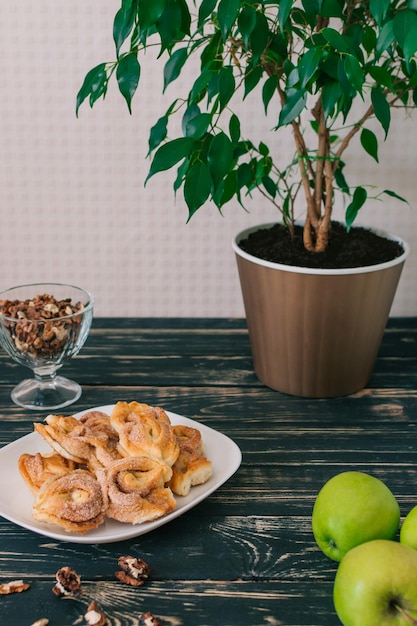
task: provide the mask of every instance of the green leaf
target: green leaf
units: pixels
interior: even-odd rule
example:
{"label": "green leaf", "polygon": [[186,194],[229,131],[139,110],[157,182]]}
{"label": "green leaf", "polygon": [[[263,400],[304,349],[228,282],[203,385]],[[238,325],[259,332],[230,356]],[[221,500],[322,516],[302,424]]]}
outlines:
{"label": "green leaf", "polygon": [[208,38],[208,44],[204,48],[201,54],[201,67],[203,71],[210,71],[214,70],[218,68],[218,63],[219,55],[222,55],[223,50],[224,46],[221,36],[220,31],[216,31],[213,35]]}
{"label": "green leaf", "polygon": [[240,121],[236,114],[232,114],[229,123],[229,131],[232,143],[237,144],[240,138],[240,134],[241,130]]}
{"label": "green leaf", "polygon": [[[348,77],[346,71],[346,66],[344,57],[340,57],[338,65],[338,78],[340,86],[345,96],[347,102],[353,98],[356,92],[355,88],[351,81]],[[344,108],[345,118],[347,114],[347,112]]]}
{"label": "green leaf", "polygon": [[395,39],[393,28],[393,22],[389,20],[383,27],[378,37],[376,47],[376,51],[378,57],[384,52],[391,46]]}
{"label": "green leaf", "polygon": [[288,18],[293,4],[293,0],[281,0],[279,3],[278,14],[278,18],[281,31],[284,31],[286,22]]}
{"label": "green leaf", "polygon": [[358,213],[366,201],[367,197],[367,193],[365,189],[361,187],[357,187],[354,192],[352,200],[346,210],[345,219],[347,230],[349,232],[352,225],[357,216]]}
{"label": "green leaf", "polygon": [[344,52],[346,53],[352,51],[352,40],[348,37],[341,34],[333,28],[327,27],[322,29],[321,33],[331,46],[340,52]]}
{"label": "green leaf", "polygon": [[339,167],[337,167],[334,174],[337,185],[342,192],[343,193],[351,195],[350,194],[350,190],[346,180],[343,173],[343,169],[345,164],[341,161],[339,163]]}
{"label": "green leaf", "polygon": [[203,70],[203,72],[197,77],[189,94],[189,100],[192,102],[199,102],[204,96],[207,90],[207,87],[212,77],[212,72],[207,70]]}
{"label": "green leaf", "polygon": [[259,65],[254,66],[256,67],[248,66],[246,73],[245,71],[244,84],[244,92],[243,99],[245,99],[250,92],[257,86],[263,74],[263,68]]}
{"label": "green leaf", "polygon": [[238,168],[237,176],[238,184],[238,188],[241,189],[245,186],[249,187],[251,185],[252,177],[252,169],[249,163],[242,163]]}
{"label": "green leaf", "polygon": [[322,89],[322,97],[323,111],[325,120],[334,113],[335,107],[340,97],[341,97],[342,91],[339,83],[333,81],[324,85]]}
{"label": "green leaf", "polygon": [[272,198],[276,197],[277,190],[277,186],[273,180],[268,176],[264,176],[262,180],[263,185],[266,191]]}
{"label": "green leaf", "polygon": [[173,52],[166,63],[164,67],[164,80],[163,93],[169,84],[178,78],[183,67],[188,57],[188,53],[187,48],[180,48]]}
{"label": "green leaf", "polygon": [[291,221],[292,220],[292,216],[290,214],[290,209],[292,202],[292,198],[290,190],[289,192],[285,194],[284,201],[282,205],[283,214]]}
{"label": "green leaf", "polygon": [[122,7],[116,13],[113,24],[113,39],[115,44],[117,57],[119,56],[120,50],[123,44],[131,33],[135,22],[136,12],[136,7],[129,3],[123,3]]}
{"label": "green leaf", "polygon": [[407,9],[396,14],[393,21],[393,31],[396,39],[403,50],[406,61],[410,61],[417,50],[417,14],[413,11]]}
{"label": "green leaf", "polygon": [[250,6],[244,6],[239,15],[238,20],[238,26],[240,33],[241,33],[245,48],[247,50],[249,49],[250,37],[255,27],[256,23],[256,11]]}
{"label": "green leaf", "polygon": [[256,24],[251,34],[250,39],[250,45],[252,52],[253,63],[257,63],[268,44],[269,39],[270,35],[267,18],[261,12],[256,12]]}
{"label": "green leaf", "polygon": [[217,12],[217,16],[221,31],[224,42],[229,35],[231,29],[238,15],[241,3],[240,4],[240,0],[220,0]]}
{"label": "green leaf", "polygon": [[291,89],[297,89],[297,86],[300,80],[298,69],[298,67],[292,67],[289,63],[286,65],[287,79],[286,84],[286,88],[287,92]]}
{"label": "green leaf", "polygon": [[123,96],[127,104],[130,114],[131,112],[131,102],[138,85],[140,77],[140,65],[135,54],[130,53],[120,57],[117,67],[116,76],[120,92]]}
{"label": "green leaf", "polygon": [[166,49],[170,50],[180,41],[184,38],[183,23],[183,8],[180,2],[176,0],[166,0],[166,5],[164,11],[156,22],[155,27],[161,38],[161,52]]}
{"label": "green leaf", "polygon": [[370,0],[369,7],[371,13],[375,19],[376,22],[380,27],[385,17],[390,6],[390,0]]}
{"label": "green leaf", "polygon": [[371,76],[379,86],[380,85],[384,86],[391,90],[393,86],[392,76],[385,68],[378,66],[371,66],[368,71]]}
{"label": "green leaf", "polygon": [[386,189],[381,193],[384,193],[403,202],[407,204],[409,204],[407,200],[403,197],[391,190]]}
{"label": "green leaf", "polygon": [[101,63],[88,72],[78,93],[76,99],[76,114],[78,117],[78,112],[81,105],[88,96],[90,99],[90,107],[98,100],[98,98],[105,94],[108,80],[106,69],[106,63]]}
{"label": "green leaf", "polygon": [[232,68],[229,66],[222,68],[219,78],[218,88],[219,90],[219,102],[221,110],[225,108],[232,97],[234,93],[235,89],[235,81]]}
{"label": "green leaf", "polygon": [[174,192],[175,194],[182,185],[186,174],[190,165],[190,158],[186,157],[177,169],[177,175],[173,185]]}
{"label": "green leaf", "polygon": [[278,84],[278,76],[270,76],[265,82],[262,89],[262,98],[264,106],[265,116],[267,113],[268,105],[273,97],[276,93],[276,91]]}
{"label": "green leaf", "polygon": [[209,169],[205,163],[198,161],[188,170],[185,176],[184,187],[184,197],[189,210],[189,215],[188,220],[192,217],[197,210],[206,202],[210,194],[212,184]]}
{"label": "green leaf", "polygon": [[220,208],[226,203],[233,198],[234,195],[238,192],[237,179],[237,175],[236,171],[232,171],[221,183],[218,187],[213,197],[217,207]]}
{"label": "green leaf", "polygon": [[222,178],[233,168],[233,144],[224,132],[221,132],[214,136],[211,142],[207,157],[207,160],[213,182],[217,186]]}
{"label": "green leaf", "polygon": [[389,130],[391,119],[391,113],[389,104],[385,95],[380,89],[373,88],[371,92],[371,99],[374,110],[375,115],[385,132],[385,137],[386,139]]}
{"label": "green leaf", "polygon": [[208,113],[201,113],[200,108],[195,104],[191,104],[184,114],[182,121],[182,127],[184,136],[199,139],[206,133],[212,119],[212,115]]}
{"label": "green leaf", "polygon": [[344,55],[344,69],[347,77],[358,93],[361,94],[364,80],[362,69],[360,64],[355,56],[348,54]]}
{"label": "green leaf", "polygon": [[167,135],[168,115],[163,115],[165,116],[160,117],[154,126],[151,128],[148,142],[149,148],[148,155],[160,145]]}
{"label": "green leaf", "polygon": [[145,181],[145,185],[150,178],[157,173],[169,169],[181,160],[189,155],[195,145],[195,140],[191,138],[187,138],[181,137],[168,142],[159,147],[154,156],[151,165],[148,175]]}
{"label": "green leaf", "polygon": [[199,8],[198,17],[198,27],[201,28],[204,24],[207,18],[214,10],[218,0],[203,0]]}
{"label": "green leaf", "polygon": [[362,43],[365,50],[369,55],[373,54],[376,46],[377,37],[376,33],[373,28],[369,26],[365,26],[363,30],[363,34]]}
{"label": "green leaf", "polygon": [[362,146],[367,153],[378,162],[378,143],[376,135],[369,129],[363,128],[361,132],[361,136],[360,137]]}
{"label": "green leaf", "polygon": [[138,7],[139,24],[141,29],[142,30],[146,29],[155,25],[164,12],[166,5],[166,0],[139,0]]}
{"label": "green leaf", "polygon": [[302,56],[298,65],[298,71],[301,87],[305,88],[309,80],[310,80],[317,69],[321,59],[322,53],[320,48],[315,47],[310,49]]}
{"label": "green leaf", "polygon": [[322,4],[322,0],[302,0],[303,9],[304,9],[308,22],[312,28],[315,28],[317,24],[317,17],[320,13],[320,9]]}
{"label": "green leaf", "polygon": [[332,17],[343,18],[343,11],[344,3],[339,0],[320,0],[319,3],[320,6],[319,13],[322,16],[331,18]]}
{"label": "green leaf", "polygon": [[188,0],[174,0],[179,5],[181,13],[181,23],[180,27],[181,35],[180,37],[181,39],[186,35],[190,36],[191,16],[187,1]]}
{"label": "green leaf", "polygon": [[288,97],[283,106],[280,112],[278,124],[278,128],[287,125],[297,118],[302,111],[305,107],[307,102],[307,95],[304,90],[300,90],[293,93]]}
{"label": "green leaf", "polygon": [[266,157],[269,155],[269,149],[267,145],[264,142],[260,141],[258,149],[260,154]]}

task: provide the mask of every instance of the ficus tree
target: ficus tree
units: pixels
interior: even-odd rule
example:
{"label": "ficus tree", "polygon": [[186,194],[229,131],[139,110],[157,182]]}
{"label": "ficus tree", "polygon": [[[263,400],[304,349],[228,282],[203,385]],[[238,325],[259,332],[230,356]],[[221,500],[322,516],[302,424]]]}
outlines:
{"label": "ficus tree", "polygon": [[[133,98],[140,83],[142,57],[148,48],[157,46],[158,57],[163,59],[163,92],[173,82],[187,76],[184,96],[175,99],[150,130],[149,141],[150,170],[147,179],[161,171],[176,167],[175,192],[182,188],[190,217],[209,200],[220,209],[235,197],[243,206],[256,189],[279,210],[290,232],[294,232],[296,198],[301,193],[305,203],[304,244],[309,251],[324,251],[328,244],[335,193],[341,193],[345,201],[348,230],[368,196],[367,185],[350,186],[346,180],[344,154],[355,137],[369,157],[378,161],[379,142],[386,139],[391,129],[391,111],[393,107],[415,107],[417,103],[417,0],[368,0],[363,2],[334,0],[122,0],[113,25],[115,60],[101,63],[88,72],[77,95],[76,112],[87,98],[91,106],[106,94],[112,75],[131,112]],[[269,144],[246,137],[235,104],[238,99],[240,108],[251,92],[259,99],[259,115],[270,115],[271,105],[276,100],[278,113],[272,121]],[[273,157],[279,131],[290,126],[294,142],[294,157],[283,168]],[[170,122],[174,116],[181,116],[181,136],[170,136]],[[393,191],[382,190],[387,194],[404,200]]]}

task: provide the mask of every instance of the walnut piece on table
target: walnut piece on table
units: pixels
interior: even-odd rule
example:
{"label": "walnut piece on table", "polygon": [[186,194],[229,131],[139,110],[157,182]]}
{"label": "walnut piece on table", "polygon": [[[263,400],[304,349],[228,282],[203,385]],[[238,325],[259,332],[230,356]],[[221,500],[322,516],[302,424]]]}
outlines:
{"label": "walnut piece on table", "polygon": [[81,593],[81,583],[80,585],[81,578],[75,570],[67,566],[64,566],[57,571],[56,576],[56,583],[52,590],[56,596],[79,596]]}
{"label": "walnut piece on table", "polygon": [[107,619],[105,615],[96,601],[92,601],[88,607],[86,614],[84,616],[86,623],[90,626],[105,626],[107,623]]}
{"label": "walnut piece on table", "polygon": [[131,556],[120,556],[118,560],[118,564],[122,571],[115,572],[116,578],[121,581],[133,586],[142,586],[149,577],[150,571],[149,565],[144,561],[142,559]]}
{"label": "walnut piece on table", "polygon": [[156,617],[151,614],[150,612],[146,612],[139,616],[139,625],[142,626],[163,626],[162,622]]}
{"label": "walnut piece on table", "polygon": [[0,584],[0,594],[5,595],[13,593],[19,593],[25,591],[30,588],[30,583],[24,583],[23,580],[15,580],[9,582]]}

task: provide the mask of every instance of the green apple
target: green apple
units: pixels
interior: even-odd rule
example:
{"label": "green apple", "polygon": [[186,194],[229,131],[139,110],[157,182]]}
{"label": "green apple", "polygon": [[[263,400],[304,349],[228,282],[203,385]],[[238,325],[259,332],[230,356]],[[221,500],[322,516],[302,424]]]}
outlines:
{"label": "green apple", "polygon": [[409,546],[416,550],[417,550],[417,506],[415,506],[407,515],[404,520],[400,530],[400,542]]}
{"label": "green apple", "polygon": [[365,473],[354,471],[348,471],[337,474],[327,481],[320,491],[315,501],[312,514],[312,529],[316,542],[326,556],[336,561],[341,561],[344,555],[352,548],[362,543],[375,539],[393,539],[398,531],[400,520],[400,507],[390,489],[381,481],[375,477]]}
{"label": "green apple", "polygon": [[409,626],[417,624],[417,551],[396,541],[382,540],[374,540],[362,544],[350,550],[343,559],[338,567],[334,584],[333,597],[336,613],[344,626]]}

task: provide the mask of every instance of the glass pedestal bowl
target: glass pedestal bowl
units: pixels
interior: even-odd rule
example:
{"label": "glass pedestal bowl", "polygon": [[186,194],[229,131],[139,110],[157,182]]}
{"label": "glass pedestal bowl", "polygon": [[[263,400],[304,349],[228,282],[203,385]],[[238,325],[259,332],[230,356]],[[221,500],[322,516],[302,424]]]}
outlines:
{"label": "glass pedestal bowl", "polygon": [[24,380],[13,389],[11,396],[14,403],[28,409],[39,410],[48,410],[62,408],[75,402],[81,396],[81,386],[77,383],[56,374],[60,367],[79,352],[86,340],[92,323],[94,299],[90,293],[82,289],[71,285],[56,283],[37,283],[14,287],[0,292],[0,344],[13,360],[33,371],[34,377]]}

